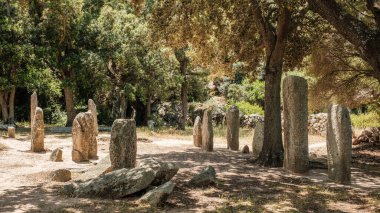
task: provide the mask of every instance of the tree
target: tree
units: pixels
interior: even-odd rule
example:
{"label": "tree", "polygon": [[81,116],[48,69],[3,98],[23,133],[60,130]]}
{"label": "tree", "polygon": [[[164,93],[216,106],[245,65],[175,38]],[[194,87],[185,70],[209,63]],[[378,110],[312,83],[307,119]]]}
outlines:
{"label": "tree", "polygon": [[331,24],[341,36],[351,43],[356,49],[361,58],[370,65],[372,69],[366,71],[366,75],[370,76],[376,79],[380,83],[380,7],[379,2],[372,0],[368,0],[364,2],[356,2],[353,4],[346,2],[339,3],[334,0],[327,0],[323,1],[313,0],[308,0],[311,10],[317,13]]}

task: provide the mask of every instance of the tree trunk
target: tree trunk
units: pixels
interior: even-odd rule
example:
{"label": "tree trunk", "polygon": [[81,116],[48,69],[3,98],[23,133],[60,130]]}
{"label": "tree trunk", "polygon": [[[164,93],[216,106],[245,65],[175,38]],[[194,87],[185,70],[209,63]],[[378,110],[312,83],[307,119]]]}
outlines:
{"label": "tree trunk", "polygon": [[123,89],[120,93],[120,107],[119,111],[120,113],[120,118],[124,119],[127,118],[127,103],[125,93]]}
{"label": "tree trunk", "polygon": [[72,123],[76,115],[76,114],[74,106],[74,98],[73,91],[67,86],[64,87],[64,88],[65,106],[67,115],[67,119],[66,126],[72,126]]}
{"label": "tree trunk", "polygon": [[9,112],[8,123],[11,124],[15,124],[14,106],[14,102],[15,98],[16,89],[14,86],[11,90],[9,100]]}
{"label": "tree trunk", "polygon": [[146,107],[146,119],[145,123],[147,124],[147,123],[151,118],[151,103],[152,97],[149,93],[147,100]]}
{"label": "tree trunk", "polygon": [[282,141],[281,114],[281,100],[280,98],[281,86],[282,66],[277,66],[267,65],[266,69],[265,82],[265,108],[264,131],[264,141],[262,149],[258,159],[259,164],[264,165],[262,166],[280,167],[283,165],[283,155],[284,151]]}
{"label": "tree trunk", "polygon": [[4,123],[8,123],[8,110],[5,95],[6,97],[6,93],[4,92],[0,92],[0,103],[2,114],[2,119]]}
{"label": "tree trunk", "polygon": [[181,86],[181,115],[179,124],[178,129],[183,130],[185,130],[186,123],[187,119],[188,103],[188,86],[187,82],[186,77],[185,77],[184,81]]}

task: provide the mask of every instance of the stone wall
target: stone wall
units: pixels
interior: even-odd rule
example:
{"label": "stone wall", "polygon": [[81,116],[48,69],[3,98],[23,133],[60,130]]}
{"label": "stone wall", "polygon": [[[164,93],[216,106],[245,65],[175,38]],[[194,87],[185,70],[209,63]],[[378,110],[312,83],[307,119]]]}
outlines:
{"label": "stone wall", "polygon": [[327,124],[327,113],[319,113],[317,114],[310,114],[308,119],[309,133],[310,134],[317,135],[326,136]]}

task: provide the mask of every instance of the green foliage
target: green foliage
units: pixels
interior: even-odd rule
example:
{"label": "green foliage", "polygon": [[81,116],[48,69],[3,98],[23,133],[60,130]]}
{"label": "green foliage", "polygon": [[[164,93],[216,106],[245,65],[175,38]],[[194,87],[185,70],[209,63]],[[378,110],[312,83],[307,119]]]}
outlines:
{"label": "green foliage", "polygon": [[373,111],[371,112],[357,115],[355,114],[351,114],[351,120],[352,124],[355,128],[359,128],[376,127],[380,127],[380,115]]}
{"label": "green foliage", "polygon": [[238,102],[237,102],[233,105],[236,105],[239,109],[241,111],[245,114],[247,115],[252,114],[258,114],[263,116],[264,115],[264,111],[263,108],[258,105],[255,104],[253,105],[248,102],[244,101],[240,101]]}
{"label": "green foliage", "polygon": [[229,100],[229,102],[237,102],[241,101],[250,103],[252,105],[256,105],[263,106],[264,102],[264,97],[265,83],[262,81],[257,80],[252,82],[247,78],[245,78],[242,82],[242,84],[231,84],[228,86],[228,90],[227,97]]}

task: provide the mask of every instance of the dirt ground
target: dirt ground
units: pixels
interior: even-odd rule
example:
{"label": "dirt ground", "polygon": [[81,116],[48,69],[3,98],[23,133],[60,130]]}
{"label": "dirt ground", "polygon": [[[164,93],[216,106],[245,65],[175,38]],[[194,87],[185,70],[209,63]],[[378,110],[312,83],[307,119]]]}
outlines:
{"label": "dirt ground", "polygon": [[[46,153],[30,153],[30,137],[26,134],[17,135],[16,140],[0,136],[0,144],[6,145],[0,151],[0,212],[380,212],[380,173],[379,150],[356,149],[352,171],[352,184],[348,186],[338,185],[327,180],[327,170],[321,169],[312,169],[306,174],[301,175],[291,174],[281,168],[264,168],[248,162],[252,155],[226,149],[226,140],[222,137],[216,137],[214,147],[216,151],[206,153],[192,146],[191,135],[164,134],[152,133],[142,131],[137,133],[140,139],[138,143],[138,159],[153,157],[169,162],[177,163],[180,168],[179,173],[172,179],[177,185],[164,207],[157,209],[152,209],[146,206],[140,206],[135,202],[138,196],[117,200],[72,198],[62,195],[56,190],[62,183],[51,182],[48,176],[49,172],[58,169],[70,169],[74,178],[96,164],[100,160],[77,164],[71,161],[71,147],[72,143],[70,134],[47,134],[45,141]],[[218,181],[216,185],[203,188],[193,188],[186,184],[189,179],[207,165],[211,165],[216,169]],[[326,157],[325,138],[317,136],[309,136],[309,146],[311,157]],[[106,132],[98,135],[98,154],[100,159],[107,155],[110,134]],[[56,162],[48,161],[51,151],[59,147],[63,149],[63,162]],[[240,148],[247,144],[251,148],[252,135],[248,133],[241,137]]]}

